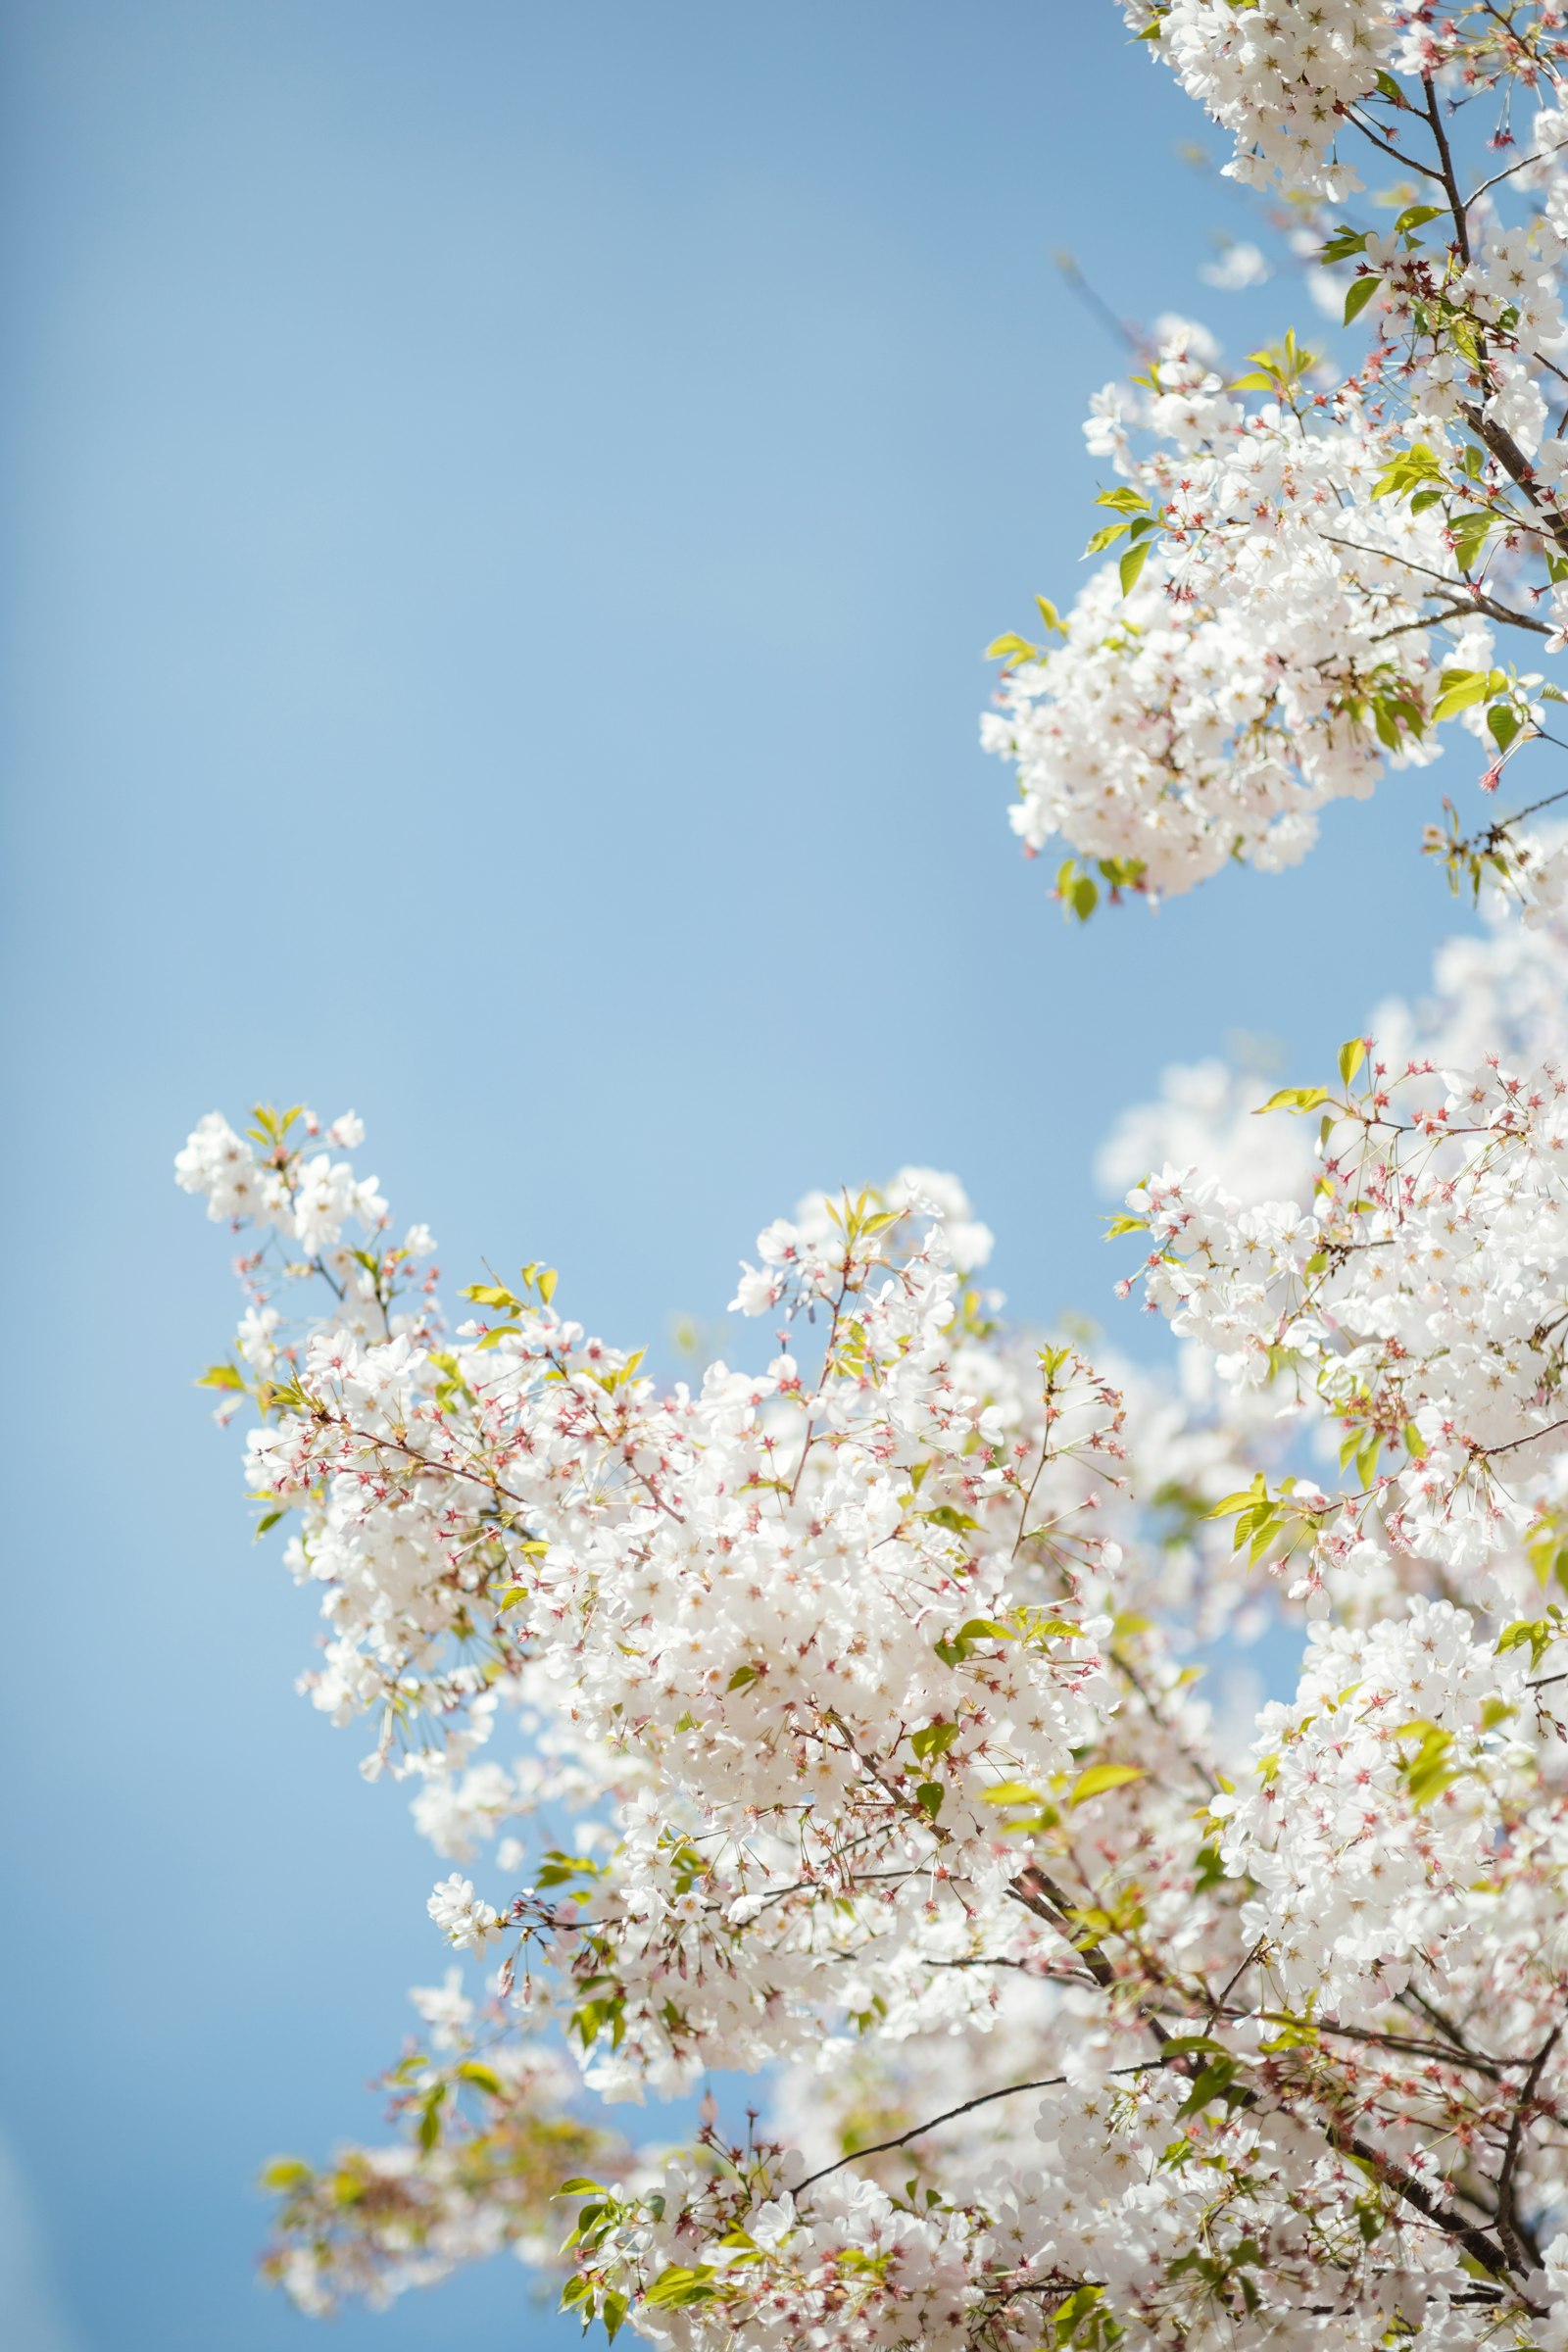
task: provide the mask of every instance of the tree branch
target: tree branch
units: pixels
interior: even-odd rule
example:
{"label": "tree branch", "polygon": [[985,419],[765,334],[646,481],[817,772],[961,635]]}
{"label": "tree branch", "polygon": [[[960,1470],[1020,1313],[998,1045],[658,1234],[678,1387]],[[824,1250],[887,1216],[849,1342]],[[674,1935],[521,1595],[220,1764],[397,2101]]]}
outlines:
{"label": "tree branch", "polygon": [[[1012,2084],[982,2094],[911,2128],[903,2133],[878,2143],[854,2150],[808,2177],[792,2191],[798,2200],[810,2187],[853,2162],[896,2149],[950,2121],[998,2100],[1030,2091],[1062,2086],[1068,2081],[1064,2075]],[[1122,2074],[1146,2071],[1159,2061],[1146,2061],[1113,2071]]]}
{"label": "tree branch", "polygon": [[1565,2020],[1560,2019],[1536,2055],[1519,2091],[1505,2148],[1496,2190],[1496,2225],[1498,2233],[1522,2270],[1540,2268],[1541,2254],[1533,2234],[1518,2217],[1515,2190],[1516,2172],[1524,2143],[1525,2124],[1544,2069],[1562,2033]]}
{"label": "tree branch", "polygon": [[1431,76],[1422,76],[1426,113],[1433,131],[1440,158],[1441,171],[1433,175],[1440,178],[1447,196],[1455,229],[1456,244],[1462,261],[1468,266],[1471,258],[1468,235],[1467,209],[1458,189],[1449,144],[1442,121],[1440,104]]}

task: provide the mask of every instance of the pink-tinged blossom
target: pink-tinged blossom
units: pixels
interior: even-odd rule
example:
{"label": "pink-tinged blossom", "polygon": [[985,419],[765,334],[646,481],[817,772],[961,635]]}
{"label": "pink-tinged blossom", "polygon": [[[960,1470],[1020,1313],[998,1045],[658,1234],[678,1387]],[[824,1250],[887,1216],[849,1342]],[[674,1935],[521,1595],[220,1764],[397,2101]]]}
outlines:
{"label": "pink-tinged blossom", "polygon": [[475,1898],[473,1883],[455,1873],[434,1887],[426,1907],[431,1920],[456,1949],[479,1948],[499,1927],[499,1915],[490,1904]]}

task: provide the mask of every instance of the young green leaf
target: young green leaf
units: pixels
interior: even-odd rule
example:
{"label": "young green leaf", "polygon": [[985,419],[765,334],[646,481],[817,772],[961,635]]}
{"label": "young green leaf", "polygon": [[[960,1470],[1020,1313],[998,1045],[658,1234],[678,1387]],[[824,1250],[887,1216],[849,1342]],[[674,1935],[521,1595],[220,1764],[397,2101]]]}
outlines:
{"label": "young green leaf", "polygon": [[1287,1088],[1278,1091],[1254,1110],[1253,1115],[1263,1115],[1278,1108],[1300,1114],[1309,1112],[1330,1100],[1327,1090],[1321,1087],[1311,1088]]}
{"label": "young green leaf", "polygon": [[1382,282],[1380,275],[1368,274],[1354,278],[1347,292],[1344,308],[1343,324],[1349,325],[1368,305]]}
{"label": "young green leaf", "polygon": [[1086,1768],[1075,1781],[1068,1798],[1069,1808],[1074,1808],[1100,1794],[1145,1777],[1144,1768],[1107,1762]]}

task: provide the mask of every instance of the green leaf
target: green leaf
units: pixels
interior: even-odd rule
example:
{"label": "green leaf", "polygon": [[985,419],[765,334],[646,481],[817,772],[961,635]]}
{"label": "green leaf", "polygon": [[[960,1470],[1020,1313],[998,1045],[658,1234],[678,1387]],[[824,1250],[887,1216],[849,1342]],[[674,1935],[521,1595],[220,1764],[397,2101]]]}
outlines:
{"label": "green leaf", "polygon": [[982,1793],[983,1802],[997,1806],[1037,1805],[1045,1801],[1040,1791],[1018,1782],[1004,1782],[986,1788]]}
{"label": "green leaf", "polygon": [[1563,1637],[1564,1629],[1554,1610],[1552,1616],[1544,1619],[1516,1621],[1505,1628],[1497,1637],[1494,1646],[1499,1653],[1527,1643],[1530,1648],[1533,1666],[1539,1667],[1547,1649]]}
{"label": "green leaf", "polygon": [[1320,260],[1323,265],[1330,266],[1352,258],[1365,250],[1370,231],[1356,231],[1343,223],[1332,234],[1321,249]]}
{"label": "green leaf", "polygon": [[1098,904],[1099,890],[1092,878],[1080,868],[1076,859],[1069,858],[1061,864],[1056,877],[1055,890],[1065,911],[1076,915],[1080,921],[1087,921]]}
{"label": "green leaf", "polygon": [[917,1759],[923,1762],[933,1756],[939,1756],[947,1751],[958,1738],[959,1726],[955,1722],[937,1722],[921,1728],[910,1736],[910,1746]]}
{"label": "green leaf", "polygon": [[517,1323],[508,1321],[488,1329],[478,1345],[481,1351],[492,1350],[506,1339],[516,1335],[521,1327]]}
{"label": "green leaf", "polygon": [[436,2083],[425,2096],[421,2105],[416,2137],[421,2151],[429,2153],[439,2141],[441,2132],[441,2110],[447,2095],[447,2084],[442,2082]]}
{"label": "green leaf", "polygon": [[260,2185],[271,2193],[282,2193],[308,2185],[315,2178],[313,2168],[299,2159],[281,2158],[272,2161],[266,2166],[260,2176]]}
{"label": "green leaf", "polygon": [[1099,1794],[1145,1777],[1144,1768],[1110,1763],[1104,1763],[1089,1767],[1079,1775],[1068,1797],[1069,1810]]}
{"label": "green leaf", "polygon": [[499,2077],[492,2068],[479,2062],[468,2060],[460,2064],[456,2070],[459,2079],[479,2088],[496,2097],[503,2095],[503,2085]]}
{"label": "green leaf", "polygon": [[1065,2352],[1081,2340],[1087,2347],[1113,2342],[1107,2314],[1100,2308],[1104,2289],[1098,2283],[1088,2282],[1078,2286],[1056,2308],[1051,2322],[1051,2339],[1057,2352]]}
{"label": "green leaf", "polygon": [[1253,1507],[1266,1498],[1266,1483],[1262,1473],[1257,1473],[1249,1490],[1232,1494],[1211,1507],[1204,1515],[1211,1519],[1224,1517]]}
{"label": "green leaf", "polygon": [[1376,498],[1393,495],[1407,495],[1429,482],[1443,482],[1446,478],[1443,468],[1432,449],[1424,443],[1416,443],[1408,450],[1400,453],[1381,473],[1374,485],[1372,495]]}
{"label": "green leaf", "polygon": [[1420,1740],[1414,1755],[1402,1761],[1401,1770],[1412,1804],[1419,1810],[1433,1801],[1461,1777],[1460,1771],[1451,1765],[1454,1742],[1452,1734],[1427,1719],[1417,1718],[1398,1727],[1400,1736],[1419,1733]]}
{"label": "green leaf", "polygon": [[569,1854],[563,1849],[548,1849],[545,1858],[545,1865],[539,1872],[536,1884],[542,1887],[564,1884],[575,1878],[597,1879],[602,1868],[589,1857]]}
{"label": "green leaf", "polygon": [[1402,211],[1394,223],[1393,234],[1408,234],[1445,213],[1445,207],[1432,204],[1413,204]]}
{"label": "green leaf", "polygon": [[1397,723],[1385,699],[1376,695],[1371,702],[1375,730],[1381,742],[1392,751],[1398,751],[1400,738]]}
{"label": "green leaf", "polygon": [[1465,669],[1446,669],[1440,674],[1438,695],[1433,708],[1433,719],[1440,721],[1485,699],[1493,691],[1492,673]]}
{"label": "green leaf", "polygon": [[1298,345],[1293,329],[1288,329],[1281,344],[1249,354],[1255,372],[1238,379],[1232,389],[1259,388],[1272,390],[1282,395],[1289,395],[1316,364],[1317,355]]}
{"label": "green leaf", "polygon": [[658,2308],[680,2308],[711,2299],[714,2292],[712,2283],[715,2274],[712,2266],[701,2265],[691,2268],[676,2266],[666,2269],[642,2297],[647,2305]]}
{"label": "green leaf", "polygon": [[1039,649],[1014,632],[1007,632],[995,639],[986,649],[986,659],[1002,659],[1010,664],[1015,662],[1037,658]]}
{"label": "green leaf", "polygon": [[246,1388],[245,1379],[238,1369],[229,1362],[209,1367],[194,1384],[198,1387],[229,1392],[244,1392]]}
{"label": "green leaf", "polygon": [[733,1691],[745,1688],[759,1678],[761,1670],[754,1664],[743,1664],[735,1669],[726,1686],[726,1691]]}
{"label": "green leaf", "polygon": [[1123,521],[1103,526],[1090,537],[1084,551],[1086,557],[1102,553],[1130,530],[1129,522]]}
{"label": "green leaf", "polygon": [[1343,324],[1349,325],[1368,305],[1383,281],[1380,275],[1368,274],[1354,279],[1347,291],[1344,308]]}
{"label": "green leaf", "polygon": [[1487,538],[1498,519],[1486,512],[1467,512],[1451,521],[1450,531],[1455,559],[1461,569],[1467,572],[1474,570],[1480,559]]}
{"label": "green leaf", "polygon": [[1360,1037],[1346,1041],[1339,1051],[1338,1067],[1341,1079],[1348,1086],[1351,1083],[1366,1054],[1366,1041]]}
{"label": "green leaf", "polygon": [[1120,486],[1109,491],[1099,493],[1096,504],[1126,515],[1146,515],[1150,514],[1150,502],[1145,495],[1129,486]]}
{"label": "green leaf", "polygon": [[523,1302],[503,1286],[475,1284],[465,1287],[461,1295],[476,1303],[500,1308],[511,1316],[522,1312]]}
{"label": "green leaf", "polygon": [[1476,322],[1463,313],[1449,312],[1446,320],[1449,334],[1454,345],[1472,365],[1480,365],[1480,336]]}
{"label": "green leaf", "polygon": [[1202,2069],[1199,2074],[1175,2120],[1180,2122],[1197,2113],[1216,2099],[1223,2097],[1230,2088],[1237,2070],[1235,2058],[1227,2052]]}
{"label": "green leaf", "polygon": [[1305,1113],[1315,1109],[1330,1099],[1325,1088],[1287,1088],[1278,1091],[1261,1105],[1257,1106],[1252,1115],[1263,1115],[1276,1109],[1286,1109],[1296,1113]]}
{"label": "green leaf", "polygon": [[930,1821],[934,1822],[939,1814],[944,1800],[945,1791],[941,1784],[927,1781],[918,1785],[915,1791],[916,1802]]}
{"label": "green leaf", "polygon": [[1121,591],[1124,596],[1130,593],[1141,573],[1150,552],[1151,542],[1146,539],[1140,543],[1127,549],[1120,558],[1118,568]]}
{"label": "green leaf", "polygon": [[630,2307],[630,2298],[624,2293],[617,2290],[610,2290],[605,2295],[600,2314],[607,2332],[608,2340],[612,2343],[626,2318]]}
{"label": "green leaf", "polygon": [[1488,710],[1486,720],[1487,727],[1501,751],[1506,751],[1519,733],[1524,722],[1518,710],[1510,704],[1494,704]]}

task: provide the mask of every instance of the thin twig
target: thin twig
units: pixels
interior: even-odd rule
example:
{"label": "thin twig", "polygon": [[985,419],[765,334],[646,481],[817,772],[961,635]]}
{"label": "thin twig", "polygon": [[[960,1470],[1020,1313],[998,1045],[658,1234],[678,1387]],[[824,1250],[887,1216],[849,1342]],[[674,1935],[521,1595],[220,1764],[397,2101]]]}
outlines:
{"label": "thin twig", "polygon": [[1345,111],[1347,120],[1375,145],[1405,167],[1413,170],[1442,184],[1443,175],[1439,171],[1404,152],[1375,131],[1347,107]]}
{"label": "thin twig", "polygon": [[[1030,2091],[1063,2086],[1068,2080],[1065,2075],[1009,2085],[982,2094],[909,2129],[905,2132],[882,2142],[854,2150],[810,2176],[796,2186],[793,2192],[798,2199],[812,2185],[853,2162],[898,2148],[950,2121],[997,2100]],[[1119,2074],[1139,2073],[1158,2064],[1158,2060],[1149,2060],[1110,2071]]]}

